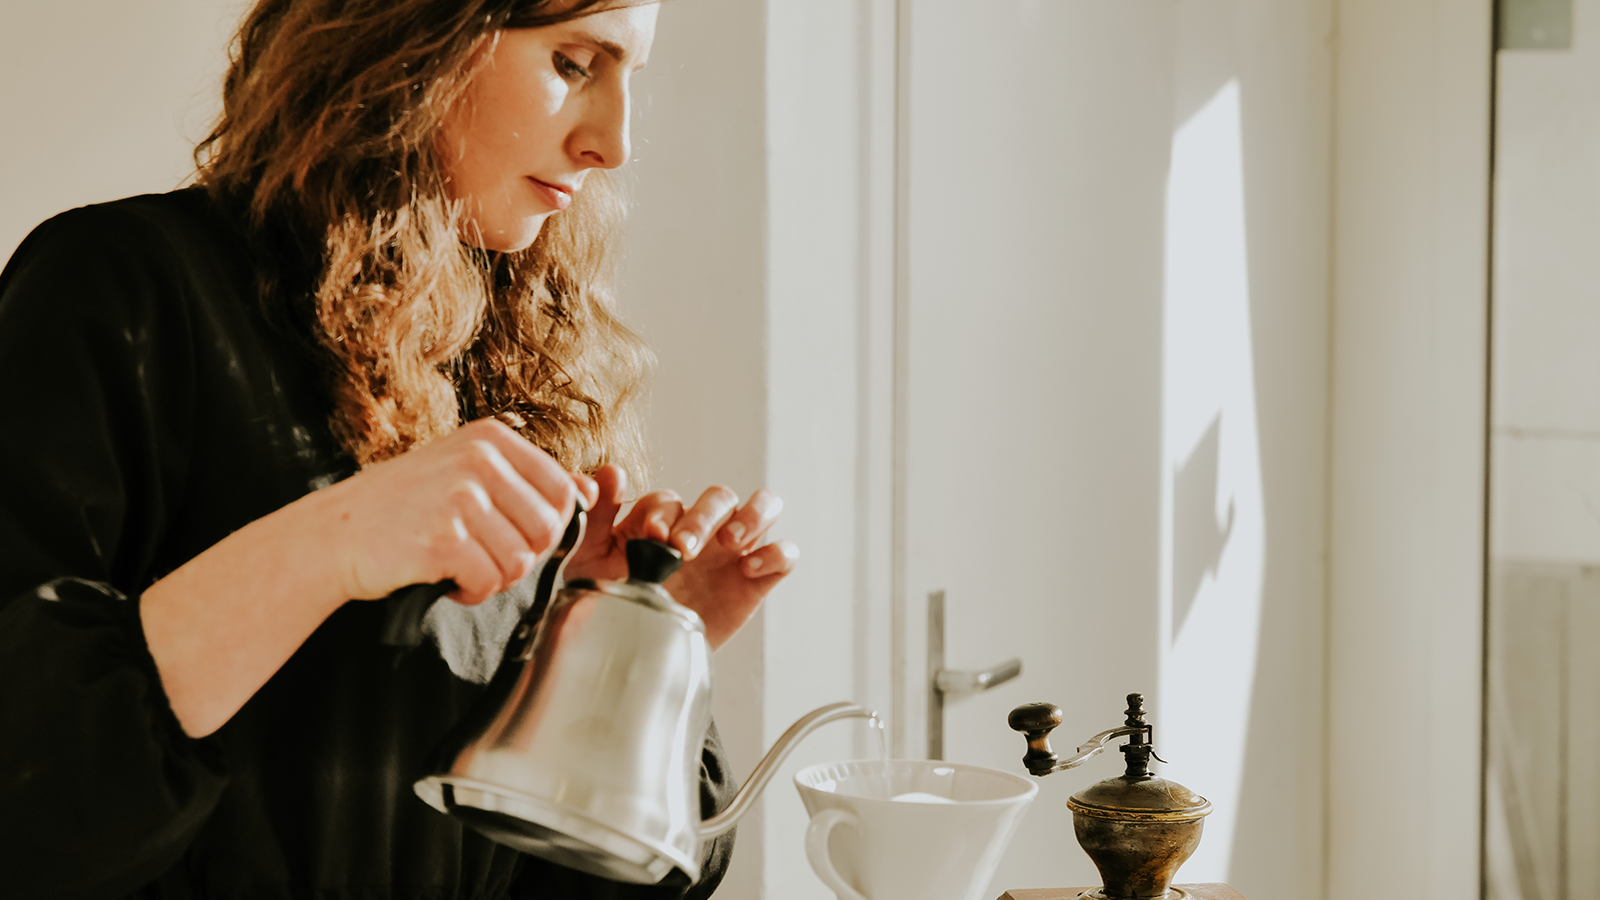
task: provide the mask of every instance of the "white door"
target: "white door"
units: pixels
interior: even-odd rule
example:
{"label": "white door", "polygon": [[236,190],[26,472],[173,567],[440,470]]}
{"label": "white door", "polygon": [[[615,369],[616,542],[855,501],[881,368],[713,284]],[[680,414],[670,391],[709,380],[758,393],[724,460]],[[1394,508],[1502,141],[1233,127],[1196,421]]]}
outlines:
{"label": "white door", "polygon": [[[902,698],[897,752],[917,756],[927,748],[927,597],[944,592],[946,668],[974,671],[1021,656],[1022,676],[988,692],[953,700],[944,711],[943,758],[1018,771],[1024,740],[1006,727],[1006,712],[1023,702],[1052,701],[1065,711],[1054,745],[1068,750],[1093,733],[1120,725],[1127,693],[1146,694],[1165,774],[1205,794],[1218,806],[1181,881],[1218,880],[1247,870],[1258,884],[1297,883],[1301,856],[1317,854],[1301,786],[1315,784],[1315,759],[1302,763],[1303,741],[1316,738],[1317,669],[1303,662],[1318,628],[1321,415],[1326,281],[1316,261],[1326,212],[1271,187],[1325,190],[1327,173],[1304,155],[1328,108],[1270,95],[1287,84],[1315,84],[1316,58],[1283,54],[1279,41],[1317,47],[1312,4],[1247,7],[1229,0],[1130,3],[1125,0],[905,0],[903,51],[904,276]],[[1098,884],[1098,877],[1074,840],[1066,797],[1123,769],[1115,751],[1046,779],[990,890]],[[1273,428],[1278,478],[1311,503],[1279,494],[1276,633],[1265,639],[1268,567],[1262,434]],[[1257,198],[1246,198],[1246,94],[1274,120],[1255,135]],[[1257,384],[1290,401],[1265,426],[1258,424]],[[1273,289],[1252,298],[1250,272],[1266,273]],[[1271,346],[1272,372],[1256,371],[1255,347]],[[1252,236],[1267,250],[1258,262],[1246,250]],[[1246,206],[1264,217],[1246,225]]]}
{"label": "white door", "polygon": [[[933,591],[946,592],[946,666],[978,670],[1015,656],[1024,659],[1022,676],[986,693],[949,702],[945,712],[944,758],[1019,772],[1024,740],[1006,727],[1006,712],[1025,701],[1049,700],[1065,711],[1055,746],[1070,748],[1092,733],[1119,725],[1126,692],[1156,692],[1160,510],[1163,196],[1171,131],[1170,17],[1165,3],[911,0],[901,46],[909,52],[906,201],[906,481],[904,502],[907,711],[925,709],[926,598]],[[991,897],[1008,888],[1099,884],[1098,876],[1075,842],[1066,797],[1095,781],[1121,773],[1119,755],[1048,777],[994,881]],[[898,754],[921,755],[927,746],[926,722],[912,714],[897,731]]]}

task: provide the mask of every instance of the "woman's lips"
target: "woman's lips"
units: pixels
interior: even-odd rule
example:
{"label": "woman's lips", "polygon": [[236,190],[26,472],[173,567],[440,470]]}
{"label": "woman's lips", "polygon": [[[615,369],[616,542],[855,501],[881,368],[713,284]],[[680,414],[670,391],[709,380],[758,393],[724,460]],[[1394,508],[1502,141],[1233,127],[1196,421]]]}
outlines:
{"label": "woman's lips", "polygon": [[567,209],[572,201],[572,190],[564,187],[542,181],[531,176],[527,178],[546,203],[559,211]]}

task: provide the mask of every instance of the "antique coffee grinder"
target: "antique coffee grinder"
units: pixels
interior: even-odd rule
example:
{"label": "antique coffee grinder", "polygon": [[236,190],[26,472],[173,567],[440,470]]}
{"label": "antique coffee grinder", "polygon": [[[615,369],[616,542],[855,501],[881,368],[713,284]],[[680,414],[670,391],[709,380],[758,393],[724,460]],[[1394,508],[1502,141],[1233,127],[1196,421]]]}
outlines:
{"label": "antique coffee grinder", "polygon": [[1103,886],[1084,895],[1091,900],[1179,900],[1188,894],[1170,886],[1178,869],[1199,845],[1203,818],[1212,811],[1211,803],[1178,783],[1150,774],[1149,761],[1153,754],[1152,727],[1145,722],[1142,694],[1129,694],[1124,726],[1102,732],[1076,748],[1073,756],[1061,761],[1049,745],[1049,733],[1062,723],[1062,711],[1051,703],[1034,703],[1016,707],[1007,718],[1011,728],[1025,734],[1029,748],[1022,761],[1031,774],[1038,777],[1077,766],[1101,752],[1110,740],[1127,735],[1131,740],[1120,748],[1126,759],[1126,774],[1100,782],[1071,796],[1067,805],[1072,810],[1076,837],[1101,874]]}

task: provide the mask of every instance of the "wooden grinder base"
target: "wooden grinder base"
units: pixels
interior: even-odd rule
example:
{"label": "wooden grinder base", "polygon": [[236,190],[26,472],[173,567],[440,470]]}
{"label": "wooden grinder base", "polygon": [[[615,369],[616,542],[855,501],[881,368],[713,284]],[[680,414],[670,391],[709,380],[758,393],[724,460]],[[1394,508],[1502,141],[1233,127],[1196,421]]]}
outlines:
{"label": "wooden grinder base", "polygon": [[[1018,889],[1003,893],[998,900],[1077,900],[1082,894],[1095,889],[1092,887],[1076,888]],[[1245,900],[1242,896],[1224,884],[1216,883],[1186,884],[1172,886],[1186,892],[1192,900]]]}

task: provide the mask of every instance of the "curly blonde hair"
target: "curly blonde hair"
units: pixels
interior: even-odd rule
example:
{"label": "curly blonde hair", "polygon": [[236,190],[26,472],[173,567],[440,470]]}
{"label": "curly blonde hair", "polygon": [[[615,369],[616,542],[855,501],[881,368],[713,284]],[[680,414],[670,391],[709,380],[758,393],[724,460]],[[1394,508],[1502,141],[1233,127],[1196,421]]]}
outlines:
{"label": "curly blonde hair", "polygon": [[452,431],[464,420],[507,413],[525,422],[524,435],[569,468],[586,471],[617,461],[638,479],[645,463],[637,401],[653,356],[615,314],[615,264],[625,206],[618,178],[596,169],[567,210],[551,217],[531,248],[507,254],[478,250],[461,243],[462,205],[448,198],[436,137],[501,30],[545,26],[611,8],[634,0],[259,0],[235,36],[219,122],[195,151],[200,183],[217,196],[246,207],[252,231],[285,230],[315,262],[310,295],[298,301],[270,272],[263,276],[263,303],[274,320],[297,318],[314,340],[334,406],[329,419],[335,436],[362,466],[382,460]]}

